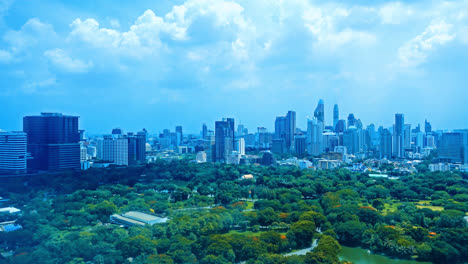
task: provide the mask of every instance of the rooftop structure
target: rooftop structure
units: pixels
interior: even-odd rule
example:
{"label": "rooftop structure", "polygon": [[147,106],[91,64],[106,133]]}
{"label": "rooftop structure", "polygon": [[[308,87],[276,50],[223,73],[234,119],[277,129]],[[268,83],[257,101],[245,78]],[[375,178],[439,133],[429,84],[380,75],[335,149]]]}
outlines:
{"label": "rooftop structure", "polygon": [[7,213],[12,214],[21,212],[21,210],[13,207],[7,207],[3,208],[0,208],[0,213]]}
{"label": "rooftop structure", "polygon": [[116,214],[112,215],[110,218],[111,223],[120,224],[126,226],[138,226],[152,225],[166,222],[168,218],[163,218],[152,215],[134,211],[131,211],[120,215]]}

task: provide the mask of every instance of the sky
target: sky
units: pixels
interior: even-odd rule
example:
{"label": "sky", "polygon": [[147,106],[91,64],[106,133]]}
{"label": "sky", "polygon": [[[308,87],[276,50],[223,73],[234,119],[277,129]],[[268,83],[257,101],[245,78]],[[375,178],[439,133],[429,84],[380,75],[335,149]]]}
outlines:
{"label": "sky", "polygon": [[109,133],[113,127],[121,127],[125,131],[136,131],[146,128],[152,134],[181,124],[186,132],[199,133],[203,122],[213,129],[214,121],[226,117],[233,117],[252,131],[263,126],[273,131],[275,117],[285,115],[288,110],[296,110],[298,127],[305,129],[307,117],[312,116],[319,99],[325,100],[325,124],[331,124],[333,105],[338,103],[343,120],[352,112],[365,126],[371,123],[388,127],[394,122],[394,113],[404,113],[406,122],[414,126],[427,118],[435,129],[468,128],[468,1],[417,1],[399,2],[377,1],[241,0],[155,0],[151,1],[79,0],[0,0],[0,130],[22,130],[22,116],[50,112],[58,112],[80,116],[80,127],[91,133]]}

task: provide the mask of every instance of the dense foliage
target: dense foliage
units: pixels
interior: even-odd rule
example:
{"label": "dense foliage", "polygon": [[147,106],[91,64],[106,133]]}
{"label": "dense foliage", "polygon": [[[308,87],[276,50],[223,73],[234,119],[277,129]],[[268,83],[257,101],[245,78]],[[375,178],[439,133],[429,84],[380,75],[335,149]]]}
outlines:
{"label": "dense foliage", "polygon": [[[468,261],[468,228],[464,217],[468,209],[468,175],[460,173],[428,173],[403,176],[398,180],[370,177],[366,174],[354,173],[347,170],[323,171],[298,170],[286,167],[235,166],[216,164],[195,164],[182,160],[169,162],[161,161],[143,167],[92,169],[85,172],[45,175],[24,179],[11,179],[0,186],[0,196],[8,198],[23,211],[17,222],[23,226],[22,230],[0,234],[0,248],[14,249],[15,255],[0,262],[13,263],[230,263],[245,261],[249,263],[339,263],[340,244],[367,248],[374,252],[400,258],[424,260],[440,263],[460,263]],[[123,213],[132,210],[167,216],[171,221],[153,226],[124,228],[109,223],[109,215],[116,213]],[[304,256],[283,255],[294,250],[310,247],[314,240],[319,243],[316,248]],[[241,180],[240,175],[254,174],[255,180]]]}

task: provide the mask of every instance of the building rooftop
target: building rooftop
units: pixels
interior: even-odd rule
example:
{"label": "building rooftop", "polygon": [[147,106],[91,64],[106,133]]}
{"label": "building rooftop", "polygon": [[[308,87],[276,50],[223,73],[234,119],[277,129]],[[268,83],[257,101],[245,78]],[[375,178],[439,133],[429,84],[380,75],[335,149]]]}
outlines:
{"label": "building rooftop", "polygon": [[21,212],[21,210],[13,207],[6,207],[4,208],[0,208],[0,213],[8,213],[12,214],[14,213]]}
{"label": "building rooftop", "polygon": [[150,225],[158,224],[159,223],[163,223],[167,221],[167,218],[163,218],[152,215],[139,212],[135,211],[131,211],[120,215],[116,214],[115,214],[111,216],[111,220],[112,222],[122,224],[128,226],[138,225],[143,226],[147,224]]}

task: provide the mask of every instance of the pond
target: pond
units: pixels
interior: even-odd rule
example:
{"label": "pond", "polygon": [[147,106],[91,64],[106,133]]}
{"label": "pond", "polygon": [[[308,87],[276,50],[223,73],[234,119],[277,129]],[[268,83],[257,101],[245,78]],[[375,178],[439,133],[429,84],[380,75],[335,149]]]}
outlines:
{"label": "pond", "polygon": [[413,264],[430,264],[430,262],[426,262],[407,260],[397,259],[393,259],[382,255],[369,253],[367,249],[363,249],[358,247],[350,247],[342,246],[342,249],[339,255],[340,260],[345,260],[350,261],[354,264]]}

